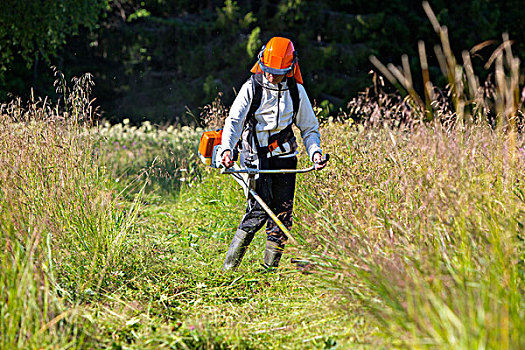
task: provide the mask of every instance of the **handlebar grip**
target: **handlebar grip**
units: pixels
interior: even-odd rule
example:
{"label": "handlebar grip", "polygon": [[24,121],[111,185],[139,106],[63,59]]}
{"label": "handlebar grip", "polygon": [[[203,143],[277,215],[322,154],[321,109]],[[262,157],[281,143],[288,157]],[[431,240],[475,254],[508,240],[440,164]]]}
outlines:
{"label": "handlebar grip", "polygon": [[329,154],[325,154],[321,160],[318,164],[321,165],[323,165],[329,161],[330,156]]}

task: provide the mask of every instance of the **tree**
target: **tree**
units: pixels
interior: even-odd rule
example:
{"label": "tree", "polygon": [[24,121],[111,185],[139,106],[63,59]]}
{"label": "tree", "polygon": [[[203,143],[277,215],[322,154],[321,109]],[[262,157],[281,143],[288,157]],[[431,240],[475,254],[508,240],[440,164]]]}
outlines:
{"label": "tree", "polygon": [[80,26],[91,28],[95,27],[103,10],[108,7],[108,0],[55,0],[51,1],[41,0],[2,0],[0,7],[0,84],[5,78],[5,73],[16,60],[22,60],[29,69],[32,65],[36,69],[40,60],[49,63],[51,58],[55,56],[60,48],[65,44],[67,36],[76,34]]}

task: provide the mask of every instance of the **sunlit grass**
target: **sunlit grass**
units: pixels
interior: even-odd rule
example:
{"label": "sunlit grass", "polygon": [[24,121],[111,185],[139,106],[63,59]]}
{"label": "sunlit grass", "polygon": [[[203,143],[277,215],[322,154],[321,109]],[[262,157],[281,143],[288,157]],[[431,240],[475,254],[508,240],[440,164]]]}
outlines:
{"label": "sunlit grass", "polygon": [[333,153],[331,167],[319,174],[316,181],[302,180],[298,197],[300,221],[304,231],[309,231],[311,252],[320,264],[319,269],[334,277],[334,284],[351,299],[360,301],[382,325],[382,330],[406,345],[417,347],[427,345],[442,348],[505,347],[514,349],[523,345],[523,234],[523,213],[525,209],[522,175],[525,165],[525,159],[521,150],[512,161],[507,141],[488,128],[476,128],[467,132],[448,133],[438,128],[425,126],[409,132],[388,129],[371,131],[331,126],[324,130],[334,136],[324,148]]}
{"label": "sunlit grass", "polygon": [[[0,113],[0,197],[1,201],[0,222],[1,237],[0,242],[1,320],[0,327],[2,336],[0,342],[1,348],[44,347],[81,347],[90,325],[78,328],[79,317],[76,306],[67,302],[72,293],[81,293],[88,288],[95,289],[104,279],[103,265],[110,265],[109,255],[116,259],[121,242],[115,240],[113,223],[105,221],[104,217],[115,215],[119,212],[115,207],[112,212],[98,209],[113,206],[114,198],[103,186],[104,175],[100,174],[89,152],[89,144],[81,135],[81,125],[90,119],[89,101],[79,90],[89,90],[89,78],[74,80],[74,87],[68,96],[68,108],[50,105],[46,100],[34,99],[24,106],[19,100],[2,106]],[[63,283],[68,273],[87,264],[85,260],[91,262],[89,274],[75,274],[73,279],[78,284],[75,288]],[[60,264],[73,256],[76,262],[68,265]],[[75,250],[65,250],[63,245],[76,246]],[[98,240],[91,236],[92,231],[100,233]]]}
{"label": "sunlit grass", "polygon": [[[299,274],[286,258],[277,274],[264,274],[259,267],[264,248],[264,233],[257,235],[237,273],[225,274],[220,271],[226,249],[245,206],[242,190],[228,177],[198,164],[194,156],[187,158],[200,130],[155,127],[105,126],[88,134],[43,123],[25,124],[5,123],[7,133],[2,159],[10,172],[24,167],[27,177],[4,175],[3,208],[2,226],[6,228],[2,245],[19,248],[2,256],[2,283],[10,294],[2,312],[18,315],[24,324],[5,316],[5,347],[27,340],[64,347],[67,342],[101,347],[118,346],[141,349],[198,347],[281,348],[319,348],[335,346],[379,346],[467,348],[500,344],[518,347],[523,341],[523,267],[522,219],[523,205],[523,141],[519,138],[512,152],[507,137],[483,126],[453,131],[432,124],[411,129],[367,128],[349,124],[326,124],[322,130],[325,152],[332,154],[330,165],[322,171],[298,176],[294,231],[305,244],[298,252],[317,263],[312,275]],[[183,133],[186,147],[173,151],[170,145]],[[167,179],[152,170],[155,166],[175,174]],[[148,128],[145,138],[140,128]],[[25,144],[23,140],[42,140]]]}
{"label": "sunlit grass", "polygon": [[197,165],[198,158],[195,152],[202,130],[183,126],[177,127],[173,126],[161,127],[153,125],[147,121],[139,126],[130,125],[127,119],[122,123],[111,125],[107,123],[90,129],[89,134],[93,137],[95,144],[95,151],[100,157],[102,162],[110,172],[111,178],[116,182],[123,182],[118,187],[128,189],[122,194],[136,193],[143,183],[145,183],[145,189],[149,194],[157,193],[157,195],[168,196],[175,194],[183,183],[194,181],[198,173]]}
{"label": "sunlit grass", "polygon": [[377,59],[371,59],[384,75],[406,95],[399,108],[390,108],[392,100],[381,95],[370,103],[362,96],[349,104],[360,114],[370,110],[370,120],[360,127],[328,125],[323,131],[331,136],[325,140],[325,150],[332,153],[331,167],[321,173],[315,181],[302,180],[303,190],[298,196],[301,231],[312,233],[306,237],[312,259],[317,261],[320,274],[332,280],[334,286],[350,300],[359,301],[392,345],[411,348],[467,349],[478,348],[515,349],[525,347],[524,297],[524,216],[523,175],[525,166],[524,139],[516,132],[523,129],[523,106],[519,99],[519,59],[513,57],[507,36],[485,67],[494,67],[496,79],[481,85],[473,70],[468,52],[463,53],[463,65],[458,64],[449,46],[447,28],[438,24],[427,2],[423,4],[442,43],[435,48],[443,72],[449,83],[444,100],[428,79],[424,43],[419,43],[425,89],[424,100],[415,91],[407,57],[402,57],[403,67],[385,66]]}

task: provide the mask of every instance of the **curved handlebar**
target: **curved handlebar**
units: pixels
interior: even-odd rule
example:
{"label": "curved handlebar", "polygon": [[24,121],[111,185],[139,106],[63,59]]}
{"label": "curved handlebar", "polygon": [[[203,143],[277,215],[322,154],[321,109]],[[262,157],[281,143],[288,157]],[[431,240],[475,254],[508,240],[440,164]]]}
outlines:
{"label": "curved handlebar", "polygon": [[[221,169],[221,174],[237,174],[241,173],[248,174],[260,174],[283,173],[306,173],[317,169],[314,164],[313,166],[307,168],[301,169],[265,169],[261,170],[254,168],[235,169],[229,168],[228,169],[224,168]],[[322,165],[326,164],[329,160],[329,154],[326,154],[318,164]]]}

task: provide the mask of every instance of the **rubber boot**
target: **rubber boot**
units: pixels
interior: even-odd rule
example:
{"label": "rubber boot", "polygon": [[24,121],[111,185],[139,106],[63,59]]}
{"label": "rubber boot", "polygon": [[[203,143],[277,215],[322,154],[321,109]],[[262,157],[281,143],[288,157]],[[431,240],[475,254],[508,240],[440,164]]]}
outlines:
{"label": "rubber boot", "polygon": [[235,234],[229,247],[222,271],[236,270],[242,260],[248,246],[253,238],[253,233],[251,235],[243,230],[238,229]]}
{"label": "rubber boot", "polygon": [[267,239],[265,252],[264,257],[264,264],[263,264],[265,268],[274,268],[278,267],[284,248],[284,244],[281,244],[268,240]]}

